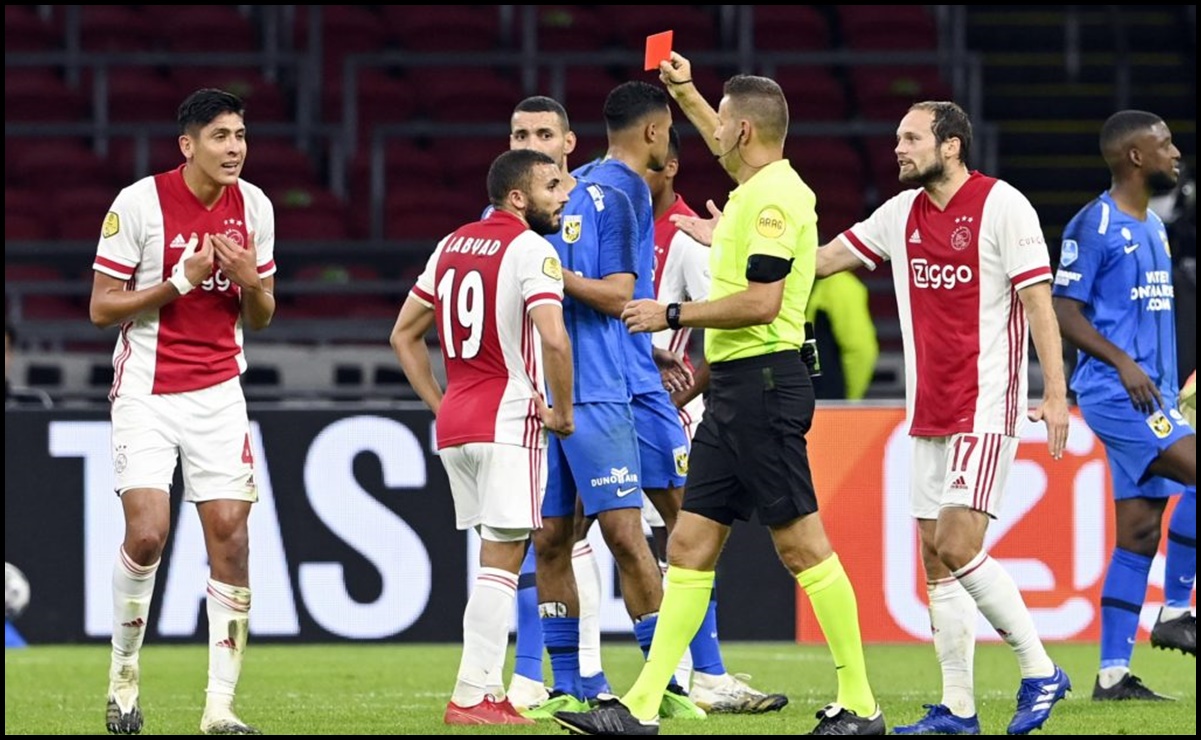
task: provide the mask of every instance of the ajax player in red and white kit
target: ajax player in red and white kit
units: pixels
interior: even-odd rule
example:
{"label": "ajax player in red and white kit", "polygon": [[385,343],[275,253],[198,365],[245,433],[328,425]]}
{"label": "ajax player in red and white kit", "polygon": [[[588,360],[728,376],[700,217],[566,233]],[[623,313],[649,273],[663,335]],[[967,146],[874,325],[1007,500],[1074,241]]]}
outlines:
{"label": "ajax player in red and white kit", "polygon": [[[459,530],[473,529],[481,536],[480,568],[464,613],[464,646],[457,681],[444,715],[445,724],[534,724],[515,710],[504,694],[502,673],[519,572],[531,530],[541,527],[541,506],[547,482],[545,429],[565,437],[573,431],[571,343],[564,324],[562,267],[555,249],[542,235],[557,233],[568,194],[554,159],[533,150],[511,150],[500,155],[490,166],[487,182],[492,210],[484,220],[463,226],[440,242],[402,307],[391,336],[391,344],[412,387],[435,414],[438,450],[449,478]],[[424,337],[431,327],[436,327],[446,368],[445,393],[434,378]],[[542,397],[547,386],[556,405],[549,408]]]}
{"label": "ajax player in red and white kit", "polygon": [[261,330],[274,314],[274,215],[271,203],[259,188],[238,179],[248,152],[242,100],[224,91],[203,88],[190,95],[178,108],[179,145],[186,162],[179,168],[140,180],[119,193],[104,220],[95,258],[90,316],[97,327],[121,326],[114,354],[114,382],[110,393],[114,474],[127,528],[113,574],[114,625],[106,724],[112,734],[138,734],[144,724],[139,702],[139,653],[145,634],[156,573],[170,528],[170,490],[177,459],[182,459],[184,500],[196,504],[208,551],[207,613],[209,624],[209,676],[200,730],[207,734],[258,734],[234,715],[232,705],[247,639],[251,596],[248,572],[248,514],[257,498],[246,408],[239,378],[246,366],[242,350],[242,325]]}
{"label": "ajax player in red and white kit", "polygon": [[1044,376],[1044,401],[1029,417],[1046,422],[1050,454],[1058,460],[1066,442],[1068,415],[1059,329],[1051,307],[1049,256],[1037,214],[1026,198],[1009,184],[969,169],[971,124],[966,113],[953,102],[926,102],[913,105],[898,127],[897,155],[901,182],[921,186],[899,194],[818,251],[817,277],[865,265],[871,269],[891,260],[904,344],[907,409],[913,445],[912,513],[918,521],[927,580],[935,648],[943,670],[943,699],[915,724],[893,728],[898,734],[979,733],[973,694],[972,665],[977,608],[1017,654],[1022,680],[1009,734],[1024,734],[1041,727],[1070,686],[1067,675],[1049,659],[1014,580],[983,548],[988,521],[996,517],[1027,406],[1027,345],[1032,332]]}

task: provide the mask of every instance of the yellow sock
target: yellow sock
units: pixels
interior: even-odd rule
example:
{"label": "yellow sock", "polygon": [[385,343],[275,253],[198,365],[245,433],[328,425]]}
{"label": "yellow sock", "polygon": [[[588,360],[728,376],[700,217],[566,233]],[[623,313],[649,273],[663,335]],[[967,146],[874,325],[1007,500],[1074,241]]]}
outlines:
{"label": "yellow sock", "polygon": [[855,594],[852,586],[836,554],[797,575],[797,580],[809,599],[837,668],[838,688],[837,703],[863,717],[871,716],[877,707],[866,672]]}
{"label": "yellow sock", "polygon": [[633,686],[621,699],[635,717],[645,721],[657,718],[663,694],[683,654],[699,628],[708,607],[715,576],[713,571],[697,571],[671,566],[666,573],[663,597],[648,658]]}

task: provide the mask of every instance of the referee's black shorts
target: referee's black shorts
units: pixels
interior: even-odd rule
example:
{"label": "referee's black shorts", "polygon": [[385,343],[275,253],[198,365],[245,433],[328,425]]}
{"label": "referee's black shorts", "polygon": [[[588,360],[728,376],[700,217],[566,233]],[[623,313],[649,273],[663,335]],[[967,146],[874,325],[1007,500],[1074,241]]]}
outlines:
{"label": "referee's black shorts", "polygon": [[729,526],[736,519],[747,521],[754,510],[763,525],[779,525],[818,510],[807,454],[806,434],[811,425],[816,403],[811,379],[798,351],[788,351],[712,364],[710,386],[705,413],[693,439],[683,509]]}

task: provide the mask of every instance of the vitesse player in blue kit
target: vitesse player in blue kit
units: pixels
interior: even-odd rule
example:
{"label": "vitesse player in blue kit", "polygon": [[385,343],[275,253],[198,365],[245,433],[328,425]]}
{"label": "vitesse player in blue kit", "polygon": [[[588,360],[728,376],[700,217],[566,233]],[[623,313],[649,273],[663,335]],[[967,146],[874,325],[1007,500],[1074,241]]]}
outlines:
{"label": "vitesse player in blue kit", "polygon": [[1079,349],[1078,362],[1070,382],[1083,417],[1106,447],[1115,500],[1116,542],[1102,590],[1101,660],[1093,700],[1166,699],[1146,687],[1129,669],[1152,561],[1159,547],[1162,517],[1170,496],[1188,487],[1170,522],[1165,594],[1167,602],[1152,632],[1152,645],[1195,653],[1195,616],[1188,610],[1195,571],[1195,432],[1175,405],[1178,387],[1171,253],[1165,226],[1148,204],[1150,196],[1171,190],[1178,179],[1180,154],[1163,119],[1151,113],[1126,109],[1111,116],[1101,128],[1100,148],[1112,174],[1112,187],[1086,206],[1066,225],[1054,290],[1055,307],[1063,336]]}
{"label": "vitesse player in blue kit", "polygon": [[[572,342],[576,375],[574,387],[576,433],[567,439],[550,441],[547,491],[543,506],[543,528],[535,533],[536,573],[541,629],[554,674],[554,688],[549,697],[525,716],[550,717],[555,712],[579,707],[586,694],[580,676],[579,602],[572,565],[577,494],[585,515],[596,518],[620,571],[622,596],[637,633],[639,624],[653,627],[662,596],[661,575],[642,530],[642,484],[638,446],[624,364],[619,361],[626,332],[616,317],[634,292],[636,265],[633,210],[627,195],[612,186],[568,178],[570,196],[564,211],[561,232],[547,237],[558,252],[564,268],[564,318]],[[555,158],[566,173],[566,157],[575,146],[564,108],[552,99],[540,96],[521,101],[511,119],[510,148],[534,148]],[[540,677],[541,649],[537,651],[537,666],[525,666],[526,678]]]}

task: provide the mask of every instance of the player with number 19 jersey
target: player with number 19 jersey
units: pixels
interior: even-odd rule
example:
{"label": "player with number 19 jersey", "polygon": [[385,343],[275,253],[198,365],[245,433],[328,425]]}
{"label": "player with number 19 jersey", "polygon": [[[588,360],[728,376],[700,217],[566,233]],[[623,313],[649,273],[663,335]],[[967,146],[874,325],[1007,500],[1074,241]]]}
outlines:
{"label": "player with number 19 jersey", "polygon": [[409,295],[434,310],[448,384],[435,424],[438,449],[472,443],[496,443],[541,450],[546,442],[534,400],[544,385],[540,341],[527,312],[540,304],[562,302],[561,270],[557,256],[549,244],[513,214],[495,210],[485,219],[459,228],[440,242]]}

